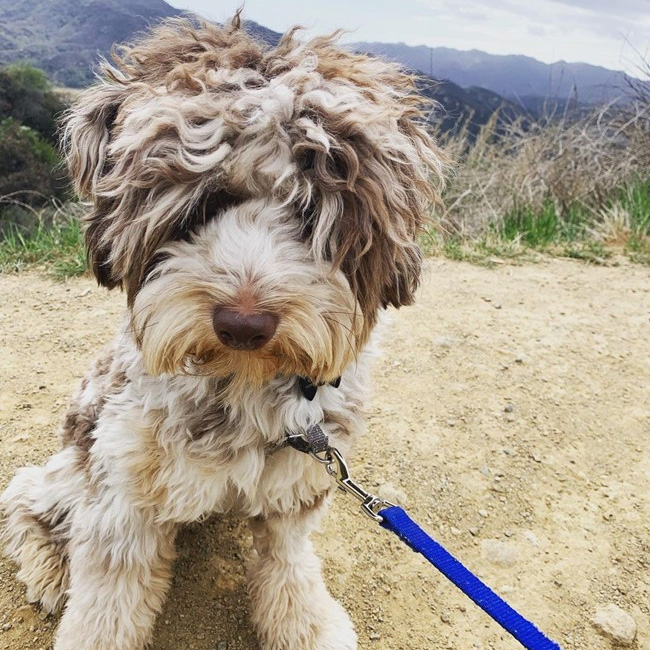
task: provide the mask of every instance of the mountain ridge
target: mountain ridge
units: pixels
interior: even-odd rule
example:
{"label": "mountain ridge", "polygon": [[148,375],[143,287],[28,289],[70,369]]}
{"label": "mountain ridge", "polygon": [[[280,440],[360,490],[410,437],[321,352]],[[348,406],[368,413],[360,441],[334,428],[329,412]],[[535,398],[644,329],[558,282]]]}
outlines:
{"label": "mountain ridge", "polygon": [[526,55],[496,55],[477,50],[458,50],[446,47],[412,46],[403,43],[359,42],[351,45],[358,51],[380,56],[396,61],[409,68],[439,78],[452,80],[462,87],[482,86],[489,89],[510,100],[519,101],[522,97],[535,96],[555,100],[576,99],[585,103],[603,103],[620,96],[628,77],[625,73],[582,62],[570,63],[563,61],[547,64]]}

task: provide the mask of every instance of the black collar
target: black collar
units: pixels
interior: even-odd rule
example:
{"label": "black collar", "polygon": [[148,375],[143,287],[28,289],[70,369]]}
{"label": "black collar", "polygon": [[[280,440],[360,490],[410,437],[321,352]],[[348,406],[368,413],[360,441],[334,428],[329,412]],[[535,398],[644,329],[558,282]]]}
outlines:
{"label": "black collar", "polygon": [[[319,387],[325,385],[325,383],[317,384],[312,383],[308,378],[302,377],[298,377],[298,383],[301,393],[308,401],[312,401],[316,395]],[[328,383],[331,387],[338,388],[341,381],[341,377],[339,377],[333,381]]]}

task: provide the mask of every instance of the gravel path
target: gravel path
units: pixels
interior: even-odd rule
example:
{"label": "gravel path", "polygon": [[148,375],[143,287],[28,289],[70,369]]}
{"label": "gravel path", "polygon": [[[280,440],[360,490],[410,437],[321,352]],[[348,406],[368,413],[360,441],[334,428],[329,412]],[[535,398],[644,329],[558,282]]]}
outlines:
{"label": "gravel path", "polygon": [[[369,407],[370,430],[352,464],[353,476],[370,489],[407,501],[409,512],[442,543],[567,650],[605,650],[612,647],[612,633],[623,643],[625,631],[606,631],[621,609],[627,614],[628,636],[637,627],[633,649],[650,649],[650,275],[647,268],[629,265],[598,267],[551,259],[536,264],[488,269],[446,261],[432,261],[416,306],[396,313],[375,370],[375,399]],[[61,284],[32,273],[0,277],[0,490],[19,465],[42,462],[57,446],[55,433],[70,394],[85,367],[113,331],[121,315],[123,296],[96,289],[89,278]],[[488,649],[519,650],[520,646],[418,557],[358,512],[355,502],[339,494],[317,539],[330,588],[353,614],[363,650]],[[244,573],[250,542],[247,527],[234,516],[193,526],[181,534],[172,590],[156,629],[153,650],[252,650],[257,647],[249,625]],[[0,647],[10,650],[49,648],[56,622],[28,606],[10,563],[0,561]]]}

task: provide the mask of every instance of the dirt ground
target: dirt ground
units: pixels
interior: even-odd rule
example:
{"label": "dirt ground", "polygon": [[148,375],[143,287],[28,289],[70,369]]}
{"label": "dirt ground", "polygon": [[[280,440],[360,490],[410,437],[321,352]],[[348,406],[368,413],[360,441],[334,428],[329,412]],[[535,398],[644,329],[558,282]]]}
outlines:
{"label": "dirt ground", "polygon": [[[369,433],[351,464],[354,478],[370,489],[405,498],[411,515],[513,605],[568,650],[605,650],[613,646],[590,621],[597,608],[614,602],[635,619],[638,629],[634,650],[650,650],[650,274],[647,268],[625,264],[603,268],[549,258],[535,264],[488,269],[446,261],[431,261],[417,305],[396,313],[375,369],[375,399],[369,406]],[[57,447],[56,430],[70,394],[92,356],[112,336],[125,298],[99,289],[87,278],[60,284],[35,273],[0,277],[0,491],[20,465],[42,462]],[[339,494],[316,541],[331,590],[344,603],[356,623],[361,649],[384,650],[515,650],[521,647],[426,562],[361,514],[352,499]],[[247,527],[234,516],[189,527],[181,536],[173,586],[155,631],[153,650],[252,650],[257,647],[249,624],[244,565],[251,546]],[[23,587],[15,579],[15,567],[0,562],[0,647],[9,650],[48,649],[57,623],[26,604]]]}

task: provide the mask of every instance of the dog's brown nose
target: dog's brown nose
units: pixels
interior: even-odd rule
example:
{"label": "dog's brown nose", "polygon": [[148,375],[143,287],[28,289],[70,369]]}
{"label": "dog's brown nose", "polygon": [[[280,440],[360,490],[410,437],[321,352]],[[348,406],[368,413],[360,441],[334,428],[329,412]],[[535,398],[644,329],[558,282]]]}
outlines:
{"label": "dog's brown nose", "polygon": [[214,312],[213,319],[213,327],[220,341],[225,345],[231,348],[241,350],[253,350],[261,348],[271,340],[277,328],[278,320],[274,314],[263,312],[246,315],[234,310],[221,307],[217,307]]}

